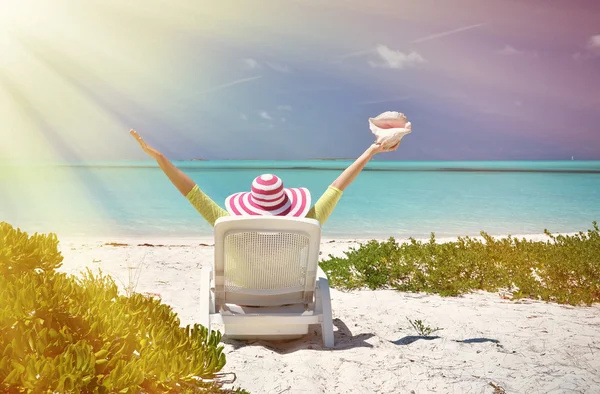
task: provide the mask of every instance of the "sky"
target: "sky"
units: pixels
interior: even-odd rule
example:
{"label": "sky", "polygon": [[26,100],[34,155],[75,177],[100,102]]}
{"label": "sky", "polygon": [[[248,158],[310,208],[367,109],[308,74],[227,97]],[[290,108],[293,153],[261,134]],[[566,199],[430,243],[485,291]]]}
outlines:
{"label": "sky", "polygon": [[600,160],[600,1],[566,0],[373,0],[255,0],[251,1],[143,0],[0,0],[0,160],[64,160],[69,161],[138,160],[146,157],[127,132],[133,128],[170,159],[267,159],[356,158],[374,141],[367,120],[385,111],[401,111],[412,121],[413,130],[397,151],[379,156],[383,160],[545,160]]}

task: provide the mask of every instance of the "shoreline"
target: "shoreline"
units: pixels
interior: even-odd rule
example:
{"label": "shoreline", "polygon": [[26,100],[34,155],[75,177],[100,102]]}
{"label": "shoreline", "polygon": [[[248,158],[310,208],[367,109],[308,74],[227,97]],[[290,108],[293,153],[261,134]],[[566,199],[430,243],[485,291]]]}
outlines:
{"label": "shoreline", "polygon": [[[600,160],[501,160],[493,161],[471,160],[450,161],[446,160],[388,160],[374,159],[365,166],[364,171],[371,172],[410,172],[499,173],[551,173],[600,175]],[[252,159],[239,160],[235,159],[215,160],[173,160],[173,163],[183,169],[226,170],[303,170],[319,171],[328,170],[335,171],[344,170],[354,159],[335,158],[329,159],[272,160]],[[20,168],[22,170],[44,168],[48,169],[75,168],[92,169],[160,169],[156,162],[148,160],[118,160],[114,161],[47,162],[42,161],[18,162],[0,162],[0,169]]]}
{"label": "shoreline", "polygon": [[[57,234],[60,244],[93,244],[109,246],[153,246],[157,247],[164,246],[179,247],[202,246],[214,246],[214,237],[206,235],[194,236],[160,236],[156,235],[150,236],[137,235],[131,236],[87,236],[65,235]],[[393,236],[383,237],[374,237],[346,236],[342,237],[338,236],[325,236],[321,238],[321,244],[341,243],[342,244],[355,244],[366,243],[374,240],[380,242],[384,242]],[[509,235],[514,239],[525,239],[529,241],[547,241],[551,239],[544,233],[534,233],[532,234],[521,234]],[[451,236],[441,237],[436,236],[436,242],[441,243],[454,242],[458,240],[459,236]],[[553,233],[554,236],[572,236],[578,234],[578,232],[567,232],[563,233]],[[394,237],[397,243],[402,244],[410,241],[409,237],[398,238]],[[504,239],[508,237],[508,234],[496,235],[489,234],[496,239]],[[416,241],[429,242],[429,237],[415,237]],[[482,236],[479,235],[475,236],[469,236],[470,239],[483,240]],[[459,237],[465,238],[466,236]]]}

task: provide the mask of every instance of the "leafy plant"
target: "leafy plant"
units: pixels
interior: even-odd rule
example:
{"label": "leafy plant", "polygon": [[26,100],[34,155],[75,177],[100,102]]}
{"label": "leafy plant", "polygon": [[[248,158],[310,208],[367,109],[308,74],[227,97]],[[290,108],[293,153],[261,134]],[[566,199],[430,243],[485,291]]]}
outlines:
{"label": "leafy plant", "polygon": [[593,222],[593,229],[570,236],[555,236],[545,230],[548,241],[532,241],[510,237],[497,239],[481,231],[482,240],[469,237],[461,237],[455,242],[438,243],[433,232],[428,242],[418,241],[412,238],[407,242],[400,244],[391,238],[383,242],[371,241],[345,252],[345,257],[331,256],[319,264],[327,274],[332,286],[345,290],[361,288],[378,289],[390,288],[402,291],[437,293],[443,296],[454,296],[475,290],[494,292],[503,289],[511,290],[514,298],[531,298],[575,305],[600,302],[600,234],[597,222]]}
{"label": "leafy plant", "polygon": [[55,271],[61,266],[63,258],[58,249],[58,240],[54,234],[31,236],[5,223],[0,223],[0,393],[66,393],[245,393],[242,389],[226,390],[221,372],[226,362],[219,331],[208,333],[206,328],[199,325],[180,327],[180,321],[170,307],[157,300],[138,294],[127,296],[119,295],[115,281],[100,272],[96,276],[89,270],[79,278]]}
{"label": "leafy plant", "polygon": [[413,321],[407,317],[407,319],[411,325],[415,330],[419,336],[425,337],[429,337],[432,334],[439,331],[443,330],[443,328],[433,328],[427,325],[421,320],[415,320]]}

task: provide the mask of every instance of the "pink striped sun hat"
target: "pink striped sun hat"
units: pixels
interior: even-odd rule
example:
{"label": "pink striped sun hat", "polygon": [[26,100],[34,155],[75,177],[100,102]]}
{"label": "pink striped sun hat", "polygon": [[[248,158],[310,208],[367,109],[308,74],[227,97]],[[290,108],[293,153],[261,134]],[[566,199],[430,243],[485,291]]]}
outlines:
{"label": "pink striped sun hat", "polygon": [[240,216],[250,216],[254,215],[271,216],[280,216],[303,217],[307,214],[310,208],[311,200],[310,192],[305,188],[284,188],[282,180],[273,174],[263,174],[254,179],[250,192],[238,192],[226,198],[225,205],[227,210],[231,215]]}

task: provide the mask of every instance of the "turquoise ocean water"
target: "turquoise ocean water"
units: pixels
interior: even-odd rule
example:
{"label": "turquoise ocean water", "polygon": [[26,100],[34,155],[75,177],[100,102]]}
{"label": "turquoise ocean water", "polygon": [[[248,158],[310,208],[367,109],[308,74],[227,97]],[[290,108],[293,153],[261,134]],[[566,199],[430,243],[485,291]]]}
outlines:
{"label": "turquoise ocean water", "polygon": [[[600,161],[524,162],[403,162],[373,161],[348,189],[324,228],[324,237],[333,238],[427,237],[433,231],[439,236],[477,235],[481,229],[494,235],[540,233],[546,228],[553,232],[572,232],[591,228],[592,220],[600,220]],[[117,238],[124,236],[175,237],[210,236],[212,230],[171,184],[154,162],[103,162],[63,165],[20,164],[0,165],[0,221],[6,221],[29,232],[56,232],[61,236],[81,236]],[[254,177],[262,173],[275,173],[283,179],[286,187],[303,186],[310,189],[314,202],[350,161],[191,161],[175,163],[196,181],[220,205],[230,193],[248,190]]]}

